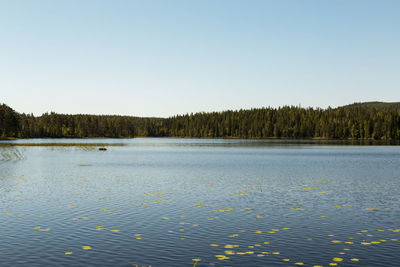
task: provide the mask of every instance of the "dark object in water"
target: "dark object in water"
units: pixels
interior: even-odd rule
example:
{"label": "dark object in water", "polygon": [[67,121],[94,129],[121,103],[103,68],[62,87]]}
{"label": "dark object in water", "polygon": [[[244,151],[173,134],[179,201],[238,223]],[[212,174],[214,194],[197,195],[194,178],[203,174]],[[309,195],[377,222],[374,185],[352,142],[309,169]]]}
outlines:
{"label": "dark object in water", "polygon": [[99,150],[102,151],[106,151],[108,149],[104,147],[100,147]]}

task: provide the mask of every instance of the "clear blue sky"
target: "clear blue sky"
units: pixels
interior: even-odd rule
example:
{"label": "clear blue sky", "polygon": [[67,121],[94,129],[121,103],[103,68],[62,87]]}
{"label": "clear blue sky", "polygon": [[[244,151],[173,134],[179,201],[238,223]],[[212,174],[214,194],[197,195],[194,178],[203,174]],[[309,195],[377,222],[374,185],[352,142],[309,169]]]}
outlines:
{"label": "clear blue sky", "polygon": [[49,111],[64,113],[121,114],[143,116],[163,116],[202,111],[216,111],[267,106],[297,105],[319,107],[335,106],[361,101],[400,101],[400,0],[343,0],[339,1],[283,0],[270,1],[266,0],[180,0],[107,1],[93,0],[0,0],[0,101],[9,105],[18,111],[39,114]]}

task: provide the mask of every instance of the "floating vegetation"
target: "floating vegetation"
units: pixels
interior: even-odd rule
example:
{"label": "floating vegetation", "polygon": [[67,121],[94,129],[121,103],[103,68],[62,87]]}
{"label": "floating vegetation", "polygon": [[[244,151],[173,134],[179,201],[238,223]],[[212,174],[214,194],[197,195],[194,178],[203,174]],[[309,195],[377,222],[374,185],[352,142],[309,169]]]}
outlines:
{"label": "floating vegetation", "polygon": [[37,143],[9,142],[0,142],[0,147],[79,147],[83,149],[88,148],[104,148],[104,146],[126,146],[126,144],[122,143],[89,143],[91,142],[84,143],[62,142],[41,142]]}
{"label": "floating vegetation", "polygon": [[197,258],[191,260],[195,262],[193,266],[194,267],[196,267],[197,263],[201,261],[201,259]]}
{"label": "floating vegetation", "polygon": [[23,160],[24,158],[23,152],[20,149],[12,147],[1,147],[0,145],[0,162],[3,161],[8,161]]}
{"label": "floating vegetation", "polygon": [[50,228],[46,228],[37,227],[33,228],[39,231],[43,231],[46,232],[50,231]]}

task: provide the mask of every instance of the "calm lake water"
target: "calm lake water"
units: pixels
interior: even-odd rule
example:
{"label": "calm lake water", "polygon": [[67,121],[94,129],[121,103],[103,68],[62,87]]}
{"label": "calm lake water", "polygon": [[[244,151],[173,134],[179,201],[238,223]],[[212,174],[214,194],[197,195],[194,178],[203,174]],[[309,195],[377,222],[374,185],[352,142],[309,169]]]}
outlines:
{"label": "calm lake water", "polygon": [[[0,266],[195,266],[294,266],[303,264],[307,266],[400,266],[400,146],[376,146],[328,145],[269,141],[173,139],[138,139],[54,140],[20,140],[12,143],[83,143],[76,146],[24,146],[0,147]],[[85,146],[84,143],[103,143],[107,151],[98,151],[98,146]]]}

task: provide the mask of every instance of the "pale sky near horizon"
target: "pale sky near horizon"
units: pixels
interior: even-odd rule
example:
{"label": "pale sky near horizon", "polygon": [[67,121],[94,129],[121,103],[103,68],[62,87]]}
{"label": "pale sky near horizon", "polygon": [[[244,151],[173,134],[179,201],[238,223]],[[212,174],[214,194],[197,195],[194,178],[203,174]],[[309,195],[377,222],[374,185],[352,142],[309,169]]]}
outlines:
{"label": "pale sky near horizon", "polygon": [[299,105],[325,108],[366,101],[400,101],[400,0],[333,0],[329,1],[309,0],[259,0],[201,0],[196,1],[150,0],[137,1],[65,0],[0,0],[0,101],[20,112],[39,114],[52,111],[60,113],[113,114],[140,116],[168,116],[193,112],[289,105]]}

